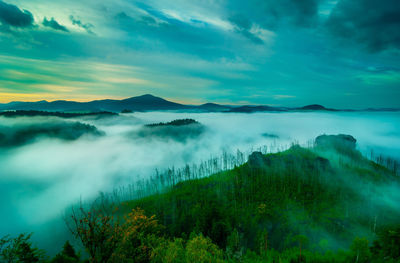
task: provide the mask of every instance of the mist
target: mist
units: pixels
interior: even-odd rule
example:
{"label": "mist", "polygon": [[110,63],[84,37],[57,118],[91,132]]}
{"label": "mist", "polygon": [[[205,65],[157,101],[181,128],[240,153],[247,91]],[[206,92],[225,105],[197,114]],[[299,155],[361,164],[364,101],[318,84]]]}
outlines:
{"label": "mist", "polygon": [[[371,113],[306,112],[237,114],[233,113],[188,113],[166,112],[148,112],[124,114],[102,118],[84,117],[67,120],[55,117],[26,117],[8,118],[0,117],[0,134],[5,134],[3,141],[11,141],[12,136],[23,131],[36,131],[32,133],[22,133],[29,137],[11,144],[0,145],[0,189],[1,197],[0,212],[4,215],[0,227],[0,236],[25,232],[35,232],[35,236],[39,241],[49,234],[48,227],[54,227],[53,235],[63,234],[66,230],[62,218],[65,210],[80,199],[87,200],[94,198],[101,192],[109,192],[118,187],[133,183],[154,174],[155,169],[163,170],[167,168],[199,163],[212,157],[219,156],[224,152],[233,153],[239,150],[246,153],[263,148],[270,152],[286,149],[291,143],[308,144],[321,134],[350,134],[357,139],[358,148],[366,157],[372,152],[400,159],[400,113],[387,112]],[[146,124],[165,122],[188,118],[194,119],[200,123],[199,127],[163,128],[154,132],[144,128]]]}

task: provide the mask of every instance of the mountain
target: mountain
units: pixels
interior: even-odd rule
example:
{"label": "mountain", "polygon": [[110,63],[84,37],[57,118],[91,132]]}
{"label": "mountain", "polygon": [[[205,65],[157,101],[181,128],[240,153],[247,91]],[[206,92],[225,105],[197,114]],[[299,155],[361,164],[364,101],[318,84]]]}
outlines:
{"label": "mountain", "polygon": [[304,110],[321,111],[338,111],[335,109],[330,109],[318,104],[311,104],[313,105],[308,105],[297,109],[300,110]]}
{"label": "mountain", "polygon": [[108,99],[83,102],[60,100],[49,102],[44,100],[35,102],[22,102],[18,101],[5,104],[0,104],[0,111],[15,110],[55,111],[68,112],[119,112],[124,111],[128,112],[141,111],[152,111],[175,110],[194,112],[225,112],[242,113],[265,112],[278,112],[301,111],[373,111],[377,112],[384,111],[400,111],[400,109],[388,108],[379,109],[373,108],[362,110],[353,110],[349,109],[343,110],[328,108],[318,104],[313,104],[298,108],[280,107],[275,107],[264,105],[246,105],[240,106],[224,105],[213,103],[207,103],[200,105],[187,105],[173,102],[146,93],[145,95],[119,100]]}
{"label": "mountain", "polygon": [[168,101],[164,99],[148,94],[121,100],[113,100],[109,99],[103,100],[98,100],[87,102],[80,102],[60,100],[51,102],[44,101],[32,102],[13,102],[6,104],[0,104],[0,110],[36,110],[59,111],[106,111],[119,112],[123,110],[141,111],[164,110],[182,110],[191,108],[191,106],[184,105]]}
{"label": "mountain", "polygon": [[308,105],[300,108],[298,109],[305,110],[327,110],[324,106],[316,104],[312,104],[314,105]]}
{"label": "mountain", "polygon": [[244,113],[261,112],[273,112],[288,111],[288,108],[275,107],[265,106],[245,105],[247,106],[242,106],[231,108],[228,112]]}
{"label": "mountain", "polygon": [[125,109],[136,111],[140,111],[163,110],[176,110],[187,109],[188,106],[168,101],[164,99],[148,94],[142,96],[127,98],[129,99],[117,100],[104,100],[89,102],[90,105],[97,108],[105,107],[112,111],[121,111]]}
{"label": "mountain", "polygon": [[233,106],[222,105],[214,103],[206,103],[199,106],[197,106],[197,108],[205,111],[218,112],[229,111],[232,107]]}

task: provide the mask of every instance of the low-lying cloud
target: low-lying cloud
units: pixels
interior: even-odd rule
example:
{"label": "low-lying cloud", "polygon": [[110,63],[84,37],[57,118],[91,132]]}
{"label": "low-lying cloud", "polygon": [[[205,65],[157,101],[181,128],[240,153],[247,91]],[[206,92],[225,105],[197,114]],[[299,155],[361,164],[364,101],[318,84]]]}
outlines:
{"label": "low-lying cloud", "polygon": [[[321,134],[350,134],[357,138],[359,150],[367,154],[371,149],[400,159],[400,115],[396,113],[258,113],[254,114],[192,113],[155,112],[126,114],[99,119],[85,117],[74,120],[62,120],[54,117],[48,118],[39,117],[25,118],[0,118],[1,127],[13,127],[17,130],[27,125],[43,125],[43,123],[84,123],[96,128],[104,136],[79,136],[73,140],[67,140],[53,136],[42,136],[35,140],[9,147],[0,147],[0,189],[2,201],[0,211],[8,216],[4,217],[0,229],[0,235],[30,231],[36,231],[38,236],[43,235],[41,228],[53,220],[60,222],[63,211],[81,198],[86,201],[96,197],[100,191],[108,192],[118,187],[133,183],[154,174],[155,169],[161,170],[172,167],[182,167],[186,164],[192,164],[207,160],[211,157],[220,156],[222,152],[235,153],[237,149],[248,153],[267,145],[268,152],[284,149],[294,142],[306,145]],[[204,126],[204,130],[195,136],[183,136],[193,131],[183,126],[181,132],[184,139],[179,136],[161,136],[143,132],[144,125],[186,118],[196,119]],[[175,128],[173,135],[179,134],[179,127]]]}

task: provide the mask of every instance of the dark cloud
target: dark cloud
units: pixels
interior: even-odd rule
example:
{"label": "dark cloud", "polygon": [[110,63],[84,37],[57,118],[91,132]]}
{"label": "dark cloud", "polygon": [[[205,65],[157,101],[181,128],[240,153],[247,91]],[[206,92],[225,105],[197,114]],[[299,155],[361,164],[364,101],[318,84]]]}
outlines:
{"label": "dark cloud", "polygon": [[[115,17],[116,20],[123,26],[124,24],[137,23],[142,25],[143,26],[156,26],[158,25],[156,20],[153,17],[149,16],[141,16],[137,18],[136,19],[128,15],[124,12],[119,12]],[[129,26],[132,27],[132,25]]]}
{"label": "dark cloud", "polygon": [[245,17],[251,18],[252,21],[268,29],[275,29],[282,24],[289,24],[298,26],[307,27],[314,25],[316,23],[318,16],[318,12],[319,0],[282,0],[278,1],[274,0],[250,0],[248,1],[232,1],[230,4],[230,10],[240,10],[243,15],[242,17],[235,15],[232,20],[236,22],[235,24],[244,27],[249,26],[249,23]]}
{"label": "dark cloud", "polygon": [[231,23],[235,25],[235,29],[236,31],[252,41],[257,44],[262,44],[265,42],[257,36],[250,32],[252,26],[252,22],[248,19],[245,17],[241,15],[235,15],[231,17],[230,16],[229,20]]}
{"label": "dark cloud", "polygon": [[0,0],[0,21],[3,26],[22,27],[20,28],[32,26],[34,21],[32,14],[27,10],[22,10],[17,7],[17,6],[10,4],[8,4]]}
{"label": "dark cloud", "polygon": [[69,31],[65,26],[61,25],[55,20],[53,19],[55,18],[51,18],[51,20],[49,20],[46,18],[45,17],[42,23],[44,26],[52,28],[55,30],[61,30],[59,31],[69,32]]}
{"label": "dark cloud", "polygon": [[[199,21],[190,21],[193,23],[188,23],[177,19],[166,16],[163,12],[157,10],[143,4],[140,8],[146,11],[148,15],[140,15],[136,16],[121,12],[114,16],[114,20],[118,28],[128,32],[133,44],[136,49],[145,49],[157,47],[163,50],[169,49],[200,56],[204,58],[213,59],[221,57],[232,57],[233,53],[230,49],[229,45],[234,45],[234,43],[226,43],[226,37],[223,31],[208,24],[203,22],[203,26],[198,26]],[[142,46],[143,42],[147,44]],[[151,46],[149,44],[151,39]]]}
{"label": "dark cloud", "polygon": [[332,12],[327,22],[327,25],[330,31],[341,38],[358,42],[366,46],[370,51],[375,52],[391,48],[400,48],[400,4],[398,0],[387,0],[383,1],[369,0],[341,0],[336,6]]}
{"label": "dark cloud", "polygon": [[239,14],[238,14],[231,16],[229,19],[230,22],[234,24],[238,27],[243,29],[248,30],[250,29],[252,24],[251,21],[244,16]]}
{"label": "dark cloud", "polygon": [[73,25],[75,25],[84,29],[90,34],[95,34],[92,29],[95,27],[92,24],[88,23],[84,23],[79,19],[78,19],[71,15],[70,17],[69,17]]}

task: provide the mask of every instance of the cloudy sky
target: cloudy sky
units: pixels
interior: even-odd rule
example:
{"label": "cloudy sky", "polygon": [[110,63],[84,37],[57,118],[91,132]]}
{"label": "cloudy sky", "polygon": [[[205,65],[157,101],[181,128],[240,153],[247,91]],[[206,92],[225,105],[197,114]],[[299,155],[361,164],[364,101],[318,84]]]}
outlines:
{"label": "cloudy sky", "polygon": [[397,0],[189,0],[85,0],[0,0],[0,103],[16,100],[50,100],[63,99],[84,101],[101,98],[124,98],[148,93],[181,102],[194,103],[213,102],[243,104],[262,104],[296,106],[314,103],[336,108],[400,107],[400,4]]}

